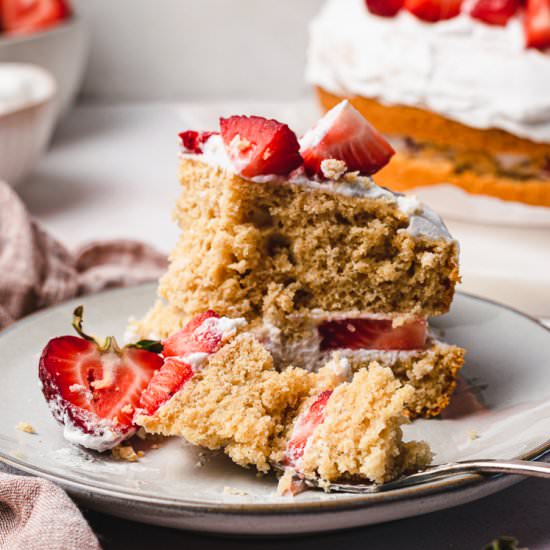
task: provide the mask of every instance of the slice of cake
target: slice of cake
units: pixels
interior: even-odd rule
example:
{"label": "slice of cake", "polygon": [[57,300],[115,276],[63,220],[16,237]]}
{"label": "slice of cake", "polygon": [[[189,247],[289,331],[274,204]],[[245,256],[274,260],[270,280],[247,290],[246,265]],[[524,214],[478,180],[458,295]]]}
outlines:
{"label": "slice of cake", "polygon": [[273,356],[277,369],[284,370],[289,364],[315,371],[326,362],[334,351],[342,351],[356,371],[375,361],[394,369],[395,376],[417,389],[408,406],[413,415],[434,415],[447,405],[463,360],[463,350],[440,343],[428,327],[428,318],[448,312],[458,276],[458,246],[437,214],[411,197],[395,194],[376,185],[369,176],[388,163],[394,150],[347,101],[327,113],[300,141],[285,124],[259,117],[236,116],[221,120],[219,132],[185,132],[181,134],[181,195],[174,214],[183,234],[171,255],[170,268],[159,284],[159,301],[142,321],[131,328],[143,337],[166,337],[182,328],[191,317],[209,308],[231,317],[244,316],[252,331]]}
{"label": "slice of cake", "polygon": [[[299,368],[289,367],[282,371],[276,370],[271,355],[248,330],[224,340],[216,337],[230,321],[209,312],[191,321],[184,329],[164,342],[165,364],[155,375],[143,395],[134,421],[150,433],[182,437],[189,442],[212,450],[221,449],[235,462],[244,467],[253,466],[266,473],[273,464],[285,465],[295,474],[328,482],[346,478],[360,478],[380,483],[426,466],[432,458],[427,445],[419,442],[403,443],[401,425],[409,421],[405,413],[405,405],[415,392],[410,385],[403,386],[394,376],[391,370],[374,363],[356,373],[350,383],[351,372],[346,359],[336,357],[315,373]],[[217,342],[196,361],[196,348],[205,349],[204,341]],[[243,320],[237,320],[232,326],[240,327]]]}
{"label": "slice of cake", "polygon": [[397,191],[440,184],[451,184],[469,193],[529,204],[550,207],[550,35],[550,8],[547,2],[534,0],[501,2],[452,0],[444,2],[437,0],[328,0],[311,25],[306,79],[317,89],[322,107],[329,110],[346,98],[386,136],[397,152],[393,161],[379,172],[378,181]]}

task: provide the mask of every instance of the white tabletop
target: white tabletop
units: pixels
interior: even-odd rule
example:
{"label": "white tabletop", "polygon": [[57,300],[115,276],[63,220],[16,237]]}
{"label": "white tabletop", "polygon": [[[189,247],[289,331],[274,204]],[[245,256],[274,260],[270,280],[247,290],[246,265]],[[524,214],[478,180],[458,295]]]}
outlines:
{"label": "white tabletop", "polygon": [[[28,182],[18,190],[33,214],[60,240],[72,247],[89,240],[127,237],[143,240],[167,252],[175,242],[177,231],[169,216],[178,193],[176,150],[176,133],[186,127],[208,128],[214,125],[216,114],[229,114],[241,111],[277,116],[287,121],[300,131],[315,118],[315,107],[309,102],[290,105],[256,104],[228,104],[213,106],[163,104],[103,106],[80,106],[63,123],[50,150]],[[550,503],[550,484],[531,480],[496,495],[471,504],[426,516],[341,534],[296,540],[262,542],[262,548],[327,548],[339,545],[368,548],[477,549],[498,535],[512,534],[532,550],[550,548],[550,525],[547,514]],[[118,548],[122,545],[138,549],[147,547],[178,548],[184,547],[219,548],[220,540],[133,524],[91,513],[92,525],[101,536],[105,548]],[[463,270],[466,281],[481,276],[490,290],[491,277],[506,265],[507,239],[519,239],[517,231],[503,229],[495,242],[482,239],[484,228],[453,222],[450,227],[461,242]],[[227,548],[257,547],[257,542],[227,541],[222,544]],[[527,261],[538,255],[534,248]],[[522,248],[522,262],[528,253]],[[494,257],[497,242],[498,259]],[[514,274],[519,269],[514,261]]]}

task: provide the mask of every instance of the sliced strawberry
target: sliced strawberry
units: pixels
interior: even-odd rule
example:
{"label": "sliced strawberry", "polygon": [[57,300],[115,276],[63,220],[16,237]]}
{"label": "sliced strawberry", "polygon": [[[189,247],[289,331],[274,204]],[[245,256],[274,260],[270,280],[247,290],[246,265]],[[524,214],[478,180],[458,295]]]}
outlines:
{"label": "sliced strawberry", "polygon": [[385,17],[393,17],[400,11],[403,6],[405,0],[365,0],[366,5],[368,9],[372,14]]}
{"label": "sliced strawberry", "polygon": [[68,3],[64,0],[3,0],[0,4],[1,13],[0,17],[3,29],[6,33],[13,34],[30,34],[53,26],[68,18],[72,14]]}
{"label": "sliced strawberry", "polygon": [[550,48],[550,0],[527,0],[524,24],[526,39],[526,46],[529,47],[543,49]]}
{"label": "sliced strawberry", "polygon": [[287,444],[283,463],[290,466],[296,466],[300,458],[303,456],[306,445],[313,433],[316,427],[320,425],[325,419],[325,410],[329,399],[332,394],[332,390],[326,390],[318,395],[316,399],[305,413],[298,418],[294,427],[291,438]]}
{"label": "sliced strawberry", "polygon": [[141,396],[139,407],[145,414],[151,415],[164,403],[182,388],[185,383],[191,379],[194,373],[192,366],[175,358],[171,357],[166,359],[163,365],[152,378],[147,387]]}
{"label": "sliced strawberry", "polygon": [[260,175],[287,175],[303,163],[299,151],[299,145],[296,136],[288,126],[277,121],[255,116],[233,116],[226,119],[220,118],[221,135],[228,155],[237,172],[246,177],[252,177]]}
{"label": "sliced strawberry", "polygon": [[322,117],[316,125],[305,134],[300,141],[301,145],[301,152],[307,172],[324,177],[320,166],[323,160],[334,159],[344,161],[349,171],[357,171],[365,175],[370,175],[376,172],[386,165],[395,152],[391,146],[367,121],[346,99],[340,103]]}
{"label": "sliced strawberry", "polygon": [[199,154],[203,154],[203,147],[206,142],[211,136],[219,134],[216,132],[200,132],[189,130],[178,134],[179,136],[182,147],[188,152]]}
{"label": "sliced strawberry", "polygon": [[424,348],[427,336],[427,322],[422,319],[411,321],[397,327],[393,327],[391,319],[357,319],[326,321],[317,328],[321,339],[321,350],[348,349],[402,350],[412,350]]}
{"label": "sliced strawberry", "polygon": [[209,319],[219,319],[220,317],[217,313],[211,310],[210,310],[196,316],[186,324],[184,328],[163,341],[163,353],[165,357],[176,356],[183,356],[188,354],[197,352],[212,353],[218,350],[221,346],[223,335],[215,323],[210,322],[204,323]]}
{"label": "sliced strawberry", "polygon": [[470,13],[471,17],[482,21],[488,24],[500,26],[504,26],[508,23],[509,19],[515,15],[520,5],[519,0],[477,0]]}
{"label": "sliced strawberry", "polygon": [[420,19],[429,22],[435,22],[450,19],[458,16],[461,10],[462,0],[405,0],[404,7],[411,13]]}
{"label": "sliced strawberry", "polygon": [[90,436],[82,439],[82,444],[91,448],[102,451],[113,447],[134,433],[133,419],[134,408],[139,404],[140,397],[153,375],[162,366],[162,359],[158,354],[142,349],[127,347],[121,350],[114,344],[103,350],[96,342],[81,337],[71,336],[62,336],[51,340],[44,349],[39,364],[39,374],[44,395],[55,418],[63,424]]}

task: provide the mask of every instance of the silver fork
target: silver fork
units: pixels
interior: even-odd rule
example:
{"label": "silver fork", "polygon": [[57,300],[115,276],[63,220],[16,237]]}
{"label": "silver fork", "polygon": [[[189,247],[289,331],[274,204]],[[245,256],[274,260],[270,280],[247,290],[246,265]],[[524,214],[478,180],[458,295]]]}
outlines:
{"label": "silver fork", "polygon": [[[360,494],[374,493],[397,489],[427,482],[451,475],[465,473],[484,473],[491,474],[496,473],[518,475],[531,477],[550,478],[550,464],[525,460],[512,460],[478,459],[431,466],[422,471],[383,484],[339,483],[333,483],[327,484],[319,479],[305,479],[304,481],[307,486],[315,488],[321,488],[330,492],[340,492]],[[282,470],[281,465],[276,468]]]}

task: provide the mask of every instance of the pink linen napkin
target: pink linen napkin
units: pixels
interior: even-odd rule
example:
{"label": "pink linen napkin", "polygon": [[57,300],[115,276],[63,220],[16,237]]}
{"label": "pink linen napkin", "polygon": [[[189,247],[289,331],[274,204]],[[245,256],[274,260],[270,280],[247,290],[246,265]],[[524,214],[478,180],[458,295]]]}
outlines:
{"label": "pink linen napkin", "polygon": [[[50,236],[34,221],[16,194],[4,183],[0,181],[0,330],[22,316],[73,297],[109,288],[126,286],[158,278],[166,268],[166,257],[147,245],[136,241],[122,240],[89,243],[73,253]],[[0,473],[0,550],[43,550],[50,549],[77,550],[100,549],[99,543],[76,506],[62,490],[49,481],[31,477]]]}

